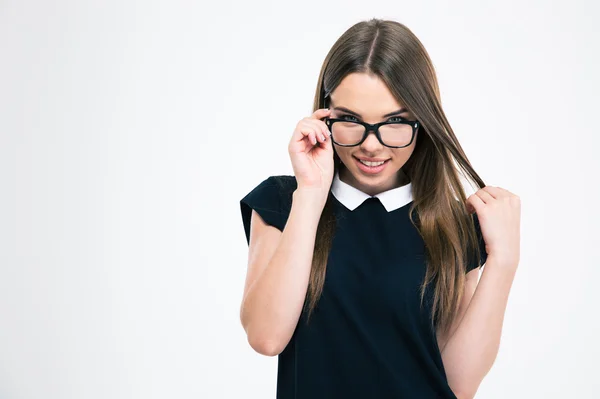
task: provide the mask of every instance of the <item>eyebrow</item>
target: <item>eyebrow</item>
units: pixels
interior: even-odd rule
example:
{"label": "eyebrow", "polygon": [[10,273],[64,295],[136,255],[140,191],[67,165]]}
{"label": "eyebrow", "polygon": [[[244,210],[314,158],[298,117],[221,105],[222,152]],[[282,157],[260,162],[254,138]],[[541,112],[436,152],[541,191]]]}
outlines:
{"label": "eyebrow", "polygon": [[[335,110],[341,111],[355,116],[359,118],[362,118],[362,116],[356,112],[342,106],[338,106],[333,108]],[[382,116],[385,118],[400,114],[407,112],[407,108],[402,108],[398,110],[384,115]]]}

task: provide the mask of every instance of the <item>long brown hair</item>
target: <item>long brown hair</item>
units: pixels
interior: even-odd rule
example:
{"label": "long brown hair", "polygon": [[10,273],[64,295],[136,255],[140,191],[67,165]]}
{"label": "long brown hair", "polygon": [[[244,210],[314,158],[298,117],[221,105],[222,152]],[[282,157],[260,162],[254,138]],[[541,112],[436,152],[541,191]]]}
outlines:
{"label": "long brown hair", "polygon": [[[400,103],[408,109],[421,124],[414,151],[402,169],[412,183],[413,202],[410,208],[410,219],[424,240],[427,257],[427,268],[420,292],[422,305],[425,292],[431,282],[434,286],[431,323],[444,333],[448,331],[457,312],[463,293],[466,277],[466,265],[475,253],[479,262],[479,249],[473,218],[466,209],[466,196],[459,177],[458,168],[480,188],[486,185],[473,169],[442,110],[438,84],[433,65],[426,50],[416,36],[404,25],[396,21],[372,19],[354,24],[337,40],[325,58],[320,74],[313,106],[314,110],[327,107],[329,95],[347,74],[358,72],[371,74],[381,79]],[[330,191],[318,225],[307,297],[308,319],[316,306],[324,285],[327,261],[333,240],[336,223],[332,207],[332,195]],[[338,171],[341,161],[334,150],[334,174]],[[416,211],[418,223],[412,217]]]}

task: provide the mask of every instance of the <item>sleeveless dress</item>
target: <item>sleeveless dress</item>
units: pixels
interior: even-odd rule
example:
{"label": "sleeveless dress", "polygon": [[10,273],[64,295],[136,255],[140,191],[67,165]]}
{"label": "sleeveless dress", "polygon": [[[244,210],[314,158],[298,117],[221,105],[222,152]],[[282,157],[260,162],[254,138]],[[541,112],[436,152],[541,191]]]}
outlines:
{"label": "sleeveless dress", "polygon": [[[331,251],[329,255],[323,292],[308,324],[306,310],[302,313],[290,342],[278,356],[277,399],[392,398],[456,398],[448,384],[435,333],[431,326],[431,312],[432,290],[427,290],[421,309],[419,288],[426,271],[424,242],[409,218],[409,209],[413,199],[411,183],[379,194],[373,197],[341,181],[337,172],[332,183],[333,206],[337,224]],[[249,244],[251,212],[253,208],[266,223],[283,231],[291,209],[292,195],[297,186],[295,176],[271,176],[259,184],[239,202],[247,241]],[[486,260],[485,246],[476,214],[473,215],[480,246],[481,266]],[[475,256],[470,256],[467,272],[479,267]],[[413,217],[418,224],[418,214]]]}

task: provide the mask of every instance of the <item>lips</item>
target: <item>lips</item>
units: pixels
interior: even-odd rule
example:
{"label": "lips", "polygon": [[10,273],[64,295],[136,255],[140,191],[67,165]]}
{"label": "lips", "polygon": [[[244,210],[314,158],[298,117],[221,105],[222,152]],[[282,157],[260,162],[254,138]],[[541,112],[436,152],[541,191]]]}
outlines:
{"label": "lips", "polygon": [[362,161],[375,162],[379,162],[386,161],[389,159],[382,158],[378,158],[360,157],[354,157]]}
{"label": "lips", "polygon": [[366,165],[361,159],[354,157],[356,163],[358,168],[363,172],[366,174],[376,174],[381,172],[387,165],[389,163],[389,159],[386,160],[382,163],[380,162],[384,160],[382,160],[374,164],[368,161]]}

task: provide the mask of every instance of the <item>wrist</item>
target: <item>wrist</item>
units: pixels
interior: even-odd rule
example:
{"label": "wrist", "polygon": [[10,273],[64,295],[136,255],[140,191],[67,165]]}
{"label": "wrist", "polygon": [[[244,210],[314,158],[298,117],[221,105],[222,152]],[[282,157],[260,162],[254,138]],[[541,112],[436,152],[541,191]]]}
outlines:
{"label": "wrist", "polygon": [[322,189],[304,188],[297,188],[293,193],[293,198],[292,207],[300,208],[313,213],[320,215],[323,209],[327,199],[328,192],[324,193]]}

